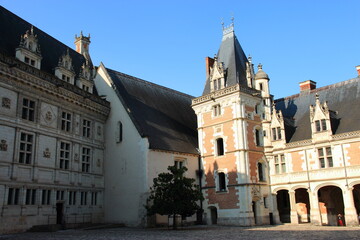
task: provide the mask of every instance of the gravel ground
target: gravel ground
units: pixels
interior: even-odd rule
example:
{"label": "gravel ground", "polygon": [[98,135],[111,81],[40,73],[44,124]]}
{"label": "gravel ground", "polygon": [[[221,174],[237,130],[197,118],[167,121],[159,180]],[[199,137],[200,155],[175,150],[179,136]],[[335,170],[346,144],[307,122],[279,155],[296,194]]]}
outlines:
{"label": "gravel ground", "polygon": [[166,229],[152,229],[130,228],[123,227],[121,228],[114,228],[91,230],[78,229],[76,230],[64,230],[56,232],[21,233],[17,234],[0,235],[0,240],[41,240],[45,239],[54,240],[93,240],[97,239],[102,240],[143,240],[180,240],[193,239],[200,240],[204,239],[208,240],[237,239],[249,239],[253,240],[260,239],[296,239],[300,240],[317,239],[360,239],[360,227],[333,227],[304,225],[278,225],[278,226],[246,227],[209,226],[196,226],[184,228],[176,230]]}

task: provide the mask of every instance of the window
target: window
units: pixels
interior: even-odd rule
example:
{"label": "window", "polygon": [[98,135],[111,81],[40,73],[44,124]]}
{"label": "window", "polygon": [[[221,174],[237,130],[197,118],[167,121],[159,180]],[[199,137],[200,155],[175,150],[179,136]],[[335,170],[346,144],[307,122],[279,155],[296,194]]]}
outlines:
{"label": "window", "polygon": [[82,133],[83,137],[87,137],[88,138],[90,137],[91,123],[89,120],[83,119],[83,131]]}
{"label": "window", "polygon": [[72,117],[71,113],[63,112],[62,111],[61,124],[61,130],[69,132],[70,130],[71,132],[71,127]]}
{"label": "window", "polygon": [[216,146],[217,152],[217,156],[221,156],[224,155],[224,145],[223,140],[222,138],[218,138],[217,140],[216,138]]}
{"label": "window", "polygon": [[221,191],[226,191],[226,184],[225,173],[223,172],[219,172],[218,175],[218,190]]}
{"label": "window", "polygon": [[19,159],[19,163],[31,164],[33,149],[34,136],[32,134],[22,133],[20,135],[20,142]]}
{"label": "window", "polygon": [[221,114],[221,108],[219,104],[214,106],[213,107],[213,116],[220,116]]}
{"label": "window", "polygon": [[282,153],[281,155],[278,155],[274,156],[275,168],[275,173],[277,174],[286,173],[286,166],[285,157]]}
{"label": "window", "polygon": [[51,201],[51,190],[42,190],[42,205],[50,205]]}
{"label": "window", "polygon": [[35,101],[30,100],[25,98],[23,98],[22,113],[22,119],[28,120],[29,121],[34,121],[35,111]]}
{"label": "window", "polygon": [[122,141],[123,137],[123,126],[121,122],[119,121],[117,125],[116,139],[116,143],[120,143]]}
{"label": "window", "polygon": [[7,204],[10,205],[18,205],[19,203],[19,197],[20,189],[16,188],[9,188],[8,195],[8,199]]}
{"label": "window", "polygon": [[174,166],[178,169],[182,168],[184,165],[184,161],[182,160],[175,160],[174,162]]}
{"label": "window", "polygon": [[59,201],[64,201],[64,195],[65,191],[61,190],[57,190],[56,193],[56,200]]}
{"label": "window", "polygon": [[36,203],[36,189],[26,189],[25,204],[28,205],[35,205]]}
{"label": "window", "polygon": [[81,192],[80,197],[81,197],[80,204],[81,205],[87,205],[87,192]]}
{"label": "window", "polygon": [[255,138],[256,146],[262,146],[261,135],[261,131],[259,129],[255,129]]}
{"label": "window", "polygon": [[64,74],[62,74],[62,80],[66,81],[66,82],[70,83],[70,77]]}
{"label": "window", "polygon": [[321,168],[332,167],[333,167],[332,153],[331,148],[331,147],[325,147],[321,148],[318,148],[318,155],[320,166]]}
{"label": "window", "polygon": [[279,127],[275,127],[277,128],[272,128],[272,136],[274,141],[277,140],[278,140],[282,139],[281,132],[281,128]]}
{"label": "window", "polygon": [[326,119],[322,119],[320,120],[316,120],[315,122],[315,126],[316,132],[324,131],[327,130]]}
{"label": "window", "polygon": [[70,155],[70,143],[62,142],[60,144],[60,163],[59,167],[62,169],[69,169]]}
{"label": "window", "polygon": [[30,59],[29,58],[25,56],[24,61],[25,63],[30,64]]}
{"label": "window", "polygon": [[213,85],[213,87],[214,91],[219,90],[221,87],[221,80],[219,79],[214,79],[213,82],[214,87]]}
{"label": "window", "polygon": [[263,197],[264,208],[268,208],[267,197]]}
{"label": "window", "polygon": [[259,83],[259,88],[262,92],[263,90],[263,83]]}
{"label": "window", "polygon": [[82,150],[82,172],[89,172],[90,170],[90,155],[91,149],[89,148],[83,147]]}
{"label": "window", "polygon": [[94,205],[92,206],[97,205],[97,194],[98,196],[97,192],[92,192],[91,195],[91,205]]}
{"label": "window", "polygon": [[76,203],[76,192],[74,191],[69,191],[68,200],[68,204],[71,205],[75,205]]}
{"label": "window", "polygon": [[264,174],[263,163],[259,162],[258,163],[258,177],[259,181],[263,181],[261,182],[265,181]]}
{"label": "window", "polygon": [[90,89],[88,86],[84,85],[82,87],[83,91],[84,90],[88,92],[89,92],[89,88]]}

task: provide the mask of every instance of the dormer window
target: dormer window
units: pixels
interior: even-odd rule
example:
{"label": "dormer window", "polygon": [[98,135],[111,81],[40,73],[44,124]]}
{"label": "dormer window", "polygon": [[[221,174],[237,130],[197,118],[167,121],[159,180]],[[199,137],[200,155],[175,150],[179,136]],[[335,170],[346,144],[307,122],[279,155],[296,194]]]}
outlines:
{"label": "dormer window", "polygon": [[58,65],[55,69],[55,76],[64,81],[71,84],[74,84],[75,74],[72,64],[72,57],[71,59],[69,52],[69,48],[66,53],[67,54],[63,54],[59,59]]}
{"label": "dormer window", "polygon": [[42,59],[40,51],[40,46],[38,43],[37,35],[34,35],[33,26],[30,31],[25,31],[27,32],[23,35],[21,37],[20,43],[18,48],[16,48],[16,55],[15,53],[16,58],[38,69],[40,69],[41,59]]}
{"label": "dormer window", "polygon": [[320,119],[322,120],[316,120],[315,122],[316,132],[324,131],[327,130],[326,120],[324,119]]}
{"label": "dormer window", "polygon": [[219,90],[224,87],[225,87],[225,80],[224,67],[222,62],[218,62],[217,56],[216,58],[215,56],[213,65],[210,69],[210,85],[211,91],[215,91]]}
{"label": "dormer window", "polygon": [[272,136],[274,141],[279,140],[283,139],[282,138],[281,132],[281,128],[279,127],[275,127],[277,128],[272,128]]}
{"label": "dormer window", "polygon": [[84,63],[80,71],[79,77],[77,80],[76,85],[80,88],[90,93],[94,92],[93,91],[93,86],[94,84],[92,78],[92,74],[91,69],[87,62],[85,65]]}

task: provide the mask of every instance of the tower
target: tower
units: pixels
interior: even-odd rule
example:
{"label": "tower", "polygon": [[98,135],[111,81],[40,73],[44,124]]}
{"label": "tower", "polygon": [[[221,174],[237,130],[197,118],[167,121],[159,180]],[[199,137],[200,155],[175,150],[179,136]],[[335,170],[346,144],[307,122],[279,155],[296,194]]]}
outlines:
{"label": "tower", "polygon": [[85,35],[84,37],[82,32],[81,30],[80,36],[75,35],[75,42],[74,42],[76,47],[76,51],[84,56],[87,61],[92,65],[92,62],[90,57],[89,48],[90,42],[91,44],[90,37],[90,33],[87,38]]}
{"label": "tower", "polygon": [[[269,214],[272,210],[269,198],[268,173],[267,175],[268,166],[264,155],[262,121],[264,113],[263,100],[270,97],[256,87],[260,80],[255,78],[251,61],[245,55],[234,33],[234,27],[233,23],[228,27],[223,27],[223,35],[221,44],[218,52],[214,58],[206,58],[207,73],[205,87],[202,96],[192,100],[192,107],[197,115],[198,127],[199,148],[201,153],[202,165],[205,174],[203,192],[205,198],[204,206],[207,222],[211,224],[217,223],[222,224],[240,225],[269,224]],[[263,77],[262,82],[267,83]]]}

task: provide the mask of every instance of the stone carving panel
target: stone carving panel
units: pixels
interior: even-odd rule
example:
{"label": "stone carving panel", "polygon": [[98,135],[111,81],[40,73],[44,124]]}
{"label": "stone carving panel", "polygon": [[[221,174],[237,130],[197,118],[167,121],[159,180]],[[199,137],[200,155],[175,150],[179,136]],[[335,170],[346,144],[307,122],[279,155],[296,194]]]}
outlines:
{"label": "stone carving panel", "polygon": [[41,106],[40,123],[43,125],[50,127],[56,128],[57,126],[57,115],[58,109],[57,107],[46,103],[42,103]]}

